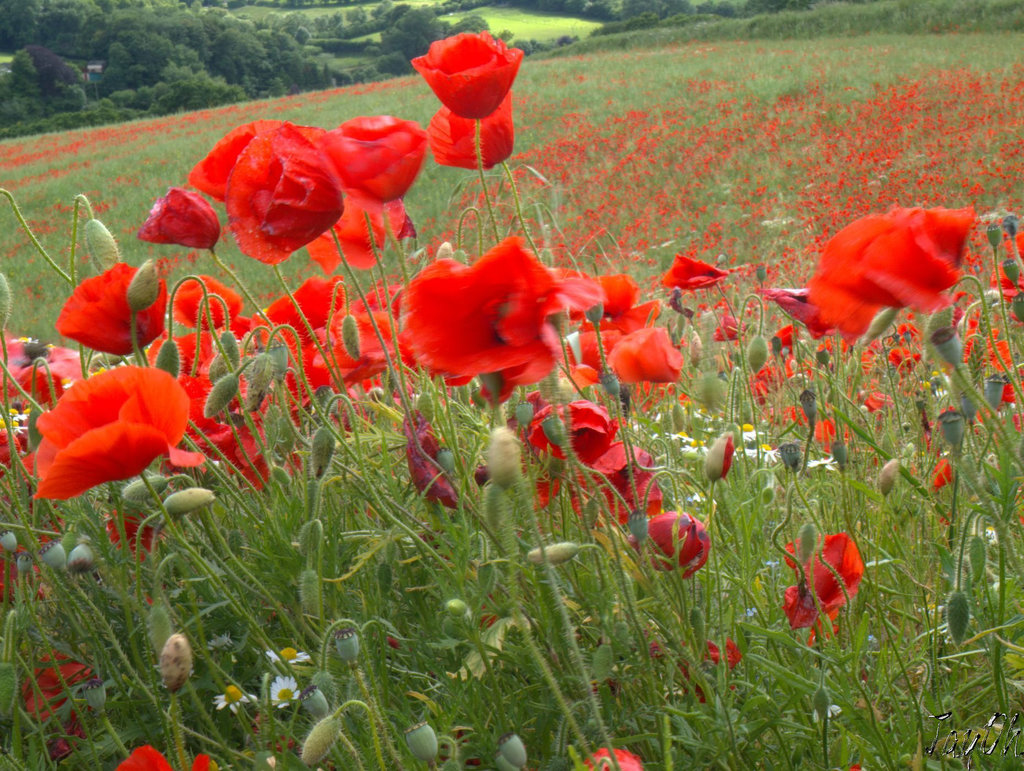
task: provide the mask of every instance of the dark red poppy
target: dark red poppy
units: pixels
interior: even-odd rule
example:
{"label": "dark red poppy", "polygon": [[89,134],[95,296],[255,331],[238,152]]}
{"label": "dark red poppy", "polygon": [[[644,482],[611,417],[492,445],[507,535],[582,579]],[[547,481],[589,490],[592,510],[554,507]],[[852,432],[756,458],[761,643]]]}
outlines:
{"label": "dark red poppy", "polygon": [[440,445],[430,425],[420,414],[415,413],[415,425],[407,418],[402,425],[407,438],[406,453],[410,472],[414,486],[427,500],[439,503],[449,508],[457,508],[457,495],[444,470],[437,461]]}
{"label": "dark red poppy", "polygon": [[606,408],[587,400],[578,400],[570,403],[563,408],[556,409],[553,405],[547,405],[535,414],[530,425],[528,440],[535,447],[543,451],[550,452],[556,457],[562,459],[566,457],[562,448],[552,444],[544,429],[545,421],[557,414],[564,423],[572,447],[576,455],[582,463],[589,465],[594,462],[607,451],[613,441],[618,429],[618,424],[611,419]]}
{"label": "dark red poppy", "polygon": [[[383,212],[373,207],[366,209],[350,198],[341,217],[331,229],[322,234],[307,245],[311,258],[320,265],[325,274],[336,272],[343,256],[350,269],[368,270],[377,264],[377,256],[384,248],[388,230],[399,239],[409,219],[402,200],[394,200],[383,205]],[[337,251],[340,243],[341,254]]]}
{"label": "dark red poppy", "polygon": [[[438,165],[474,170],[478,168],[476,140],[476,121],[458,116],[446,107],[442,107],[431,120],[427,129],[430,148]],[[512,97],[510,92],[495,111],[480,121],[480,143],[483,169],[490,169],[504,161],[512,154],[514,143],[514,125],[512,115]]]}
{"label": "dark red poppy", "polygon": [[[119,355],[128,355],[134,351],[131,330],[132,312],[128,304],[127,290],[138,269],[119,262],[103,273],[85,280],[78,285],[65,303],[57,319],[56,328],[59,333],[97,351]],[[143,348],[164,332],[164,316],[166,305],[166,285],[160,278],[158,299],[149,308],[134,314],[138,345]]]}
{"label": "dark red poppy", "polygon": [[724,279],[731,271],[723,270],[704,262],[690,258],[682,254],[677,254],[671,267],[663,276],[662,284],[667,287],[677,287],[684,290],[691,290],[711,287]]}
{"label": "dark red poppy", "polygon": [[122,532],[133,555],[136,553],[137,545],[141,545],[143,549],[143,557],[150,551],[157,536],[157,531],[150,525],[143,526],[140,534],[140,526],[143,520],[139,515],[115,511],[105,516],[105,528],[107,532],[109,541],[117,548],[121,548]]}
{"label": "dark red poppy", "polygon": [[683,365],[683,355],[673,344],[667,330],[662,327],[644,327],[622,337],[613,347],[607,357],[608,364],[623,383],[656,382],[668,383],[678,381]]}
{"label": "dark red poppy", "polygon": [[[817,339],[833,331],[833,327],[822,320],[818,307],[809,302],[809,290],[805,288],[798,289],[780,288],[762,288],[757,290],[765,299],[775,302],[788,314],[805,325],[813,338]],[[792,349],[792,346],[783,346]]]}
{"label": "dark red poppy", "polygon": [[612,771],[615,767],[611,759],[614,752],[614,759],[621,771],[644,771],[642,760],[639,756],[627,750],[617,749],[610,751],[606,748],[601,748],[584,761],[587,768],[593,771]]}
{"label": "dark red poppy", "polygon": [[[651,565],[658,570],[669,570],[679,567],[683,568],[682,578],[689,578],[706,563],[710,549],[710,538],[703,523],[690,514],[668,511],[657,515],[648,520],[648,539],[657,551],[651,555]],[[633,545],[639,548],[639,543],[630,536]]]}
{"label": "dark red poppy", "polygon": [[412,59],[412,66],[422,75],[441,102],[456,115],[468,119],[484,119],[497,110],[508,93],[516,76],[524,54],[520,49],[508,48],[503,40],[493,38],[487,31],[478,34],[464,33],[431,43],[427,55]]}
{"label": "dark red poppy", "polygon": [[950,305],[950,299],[941,293],[957,282],[965,241],[976,220],[973,208],[955,209],[895,208],[885,214],[862,217],[839,231],[826,245],[816,273],[809,282],[809,302],[819,307],[822,323],[837,327],[845,338],[854,340],[864,333],[879,310],[884,307],[911,307],[928,314]]}
{"label": "dark red poppy", "polygon": [[[813,627],[818,624],[819,619],[815,596],[823,614],[834,621],[849,595],[851,601],[857,593],[865,565],[853,540],[845,533],[825,535],[822,551],[826,561],[842,579],[842,587],[836,580],[832,571],[822,562],[820,554],[816,552],[803,567],[807,583],[788,587],[785,592],[783,609],[793,629]],[[794,544],[790,542],[785,549],[791,554],[795,554]],[[787,557],[786,563],[796,572],[796,563]]]}
{"label": "dark red poppy", "polygon": [[212,249],[220,237],[220,222],[212,206],[199,194],[176,187],[171,187],[165,196],[155,202],[147,219],[137,234],[139,240],[160,244],[172,244],[201,249]]}
{"label": "dark red poppy", "polygon": [[173,376],[156,368],[122,367],[103,372],[78,383],[64,394],[54,409],[38,417],[37,427],[43,438],[36,452],[35,461],[39,482],[35,498],[68,499],[104,482],[126,479],[139,474],[156,458],[167,455],[175,465],[195,466],[204,460],[203,455],[179,450],[176,446],[183,437],[188,418],[189,398]]}
{"label": "dark red poppy", "polygon": [[94,676],[92,670],[85,664],[70,659],[57,652],[55,661],[59,663],[54,664],[47,654],[38,660],[39,666],[34,669],[32,676],[26,678],[23,682],[21,690],[26,711],[35,717],[40,723],[45,722],[70,696],[69,687]]}
{"label": "dark red poppy", "polygon": [[332,165],[345,193],[358,201],[363,208],[375,210],[386,202],[402,198],[412,185],[422,166],[426,154],[427,134],[418,123],[399,119],[388,115],[355,118],[324,134],[318,142],[319,149]]}
{"label": "dark red poppy", "polygon": [[410,283],[404,295],[402,310],[402,342],[418,363],[441,375],[472,376],[484,373],[501,373],[505,385],[535,383],[551,371],[562,349],[551,316],[565,309],[586,309],[601,299],[601,288],[584,279],[560,279],[525,248],[521,238],[506,238],[469,267],[450,259],[440,260],[424,268]]}
{"label": "dark red poppy", "polygon": [[341,216],[343,208],[341,187],[329,164],[314,143],[324,131],[285,123],[271,132],[255,135],[238,156],[227,184],[225,202],[231,229],[242,252],[264,263],[277,264],[330,228]]}
{"label": "dark red poppy", "polygon": [[[173,307],[173,314],[175,321],[193,328],[199,326],[201,314],[204,329],[210,328],[209,319],[212,318],[213,328],[219,329],[240,313],[242,306],[242,297],[237,293],[212,276],[200,275],[199,281],[191,280],[180,286],[174,294]],[[209,311],[205,309],[204,288],[209,305]],[[227,314],[225,318],[225,306]]]}
{"label": "dark red poppy", "polygon": [[644,450],[634,446],[632,448],[632,460],[630,460],[623,442],[613,442],[607,451],[590,465],[591,469],[603,475],[610,484],[612,489],[603,489],[611,511],[623,525],[634,510],[644,511],[650,517],[661,511],[663,495],[655,481],[652,469],[655,464],[652,456]]}
{"label": "dark red poppy", "polygon": [[[14,381],[26,392],[42,404],[52,404],[60,397],[66,386],[83,377],[79,352],[67,348],[44,344],[30,338],[6,338],[7,368]],[[20,404],[23,398],[17,387],[8,381],[5,373],[0,375],[4,380],[8,396],[14,404]]]}
{"label": "dark red poppy", "polygon": [[[119,764],[116,771],[175,771],[174,767],[168,762],[164,755],[148,744],[134,750],[130,756]],[[191,771],[209,771],[212,763],[208,755],[200,754],[194,760],[191,767]]]}
{"label": "dark red poppy", "polygon": [[253,138],[257,135],[274,131],[285,123],[278,120],[259,120],[239,126],[232,130],[219,141],[205,158],[196,165],[189,174],[188,181],[193,186],[217,200],[224,201],[229,177],[239,156]]}

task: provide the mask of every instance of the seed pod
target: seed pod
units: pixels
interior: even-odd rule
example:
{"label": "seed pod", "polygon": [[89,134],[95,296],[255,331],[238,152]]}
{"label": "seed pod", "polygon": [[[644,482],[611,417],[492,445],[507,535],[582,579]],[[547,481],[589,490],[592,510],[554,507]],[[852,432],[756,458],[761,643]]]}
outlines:
{"label": "seed pod", "polygon": [[191,647],[187,639],[183,634],[175,633],[170,636],[165,643],[160,655],[160,671],[164,686],[172,693],[177,692],[185,684],[192,670],[193,660]]}
{"label": "seed pod", "polygon": [[345,627],[334,632],[334,639],[336,651],[341,659],[348,663],[354,662],[358,658],[360,645],[359,642],[358,630],[354,627]]}
{"label": "seed pod", "polygon": [[521,477],[521,449],[519,440],[511,430],[505,427],[498,427],[492,430],[486,456],[488,476],[493,483],[502,489],[506,489],[514,485]]}
{"label": "seed pod", "polygon": [[750,341],[748,345],[746,355],[748,368],[751,374],[756,374],[764,367],[767,362],[769,353],[767,340],[761,335],[755,335]]}
{"label": "seed pod", "polygon": [[314,684],[310,684],[300,692],[299,699],[301,706],[316,719],[322,719],[328,715],[330,707],[326,697],[320,689]]}
{"label": "seed pod", "polygon": [[947,629],[950,637],[954,643],[959,646],[965,638],[970,616],[969,600],[963,591],[956,590],[949,595],[946,606],[946,613]]}
{"label": "seed pod", "polygon": [[86,681],[81,687],[81,695],[85,698],[86,702],[91,709],[97,712],[101,712],[105,708],[106,698],[106,689],[104,681],[102,679],[94,677]]}
{"label": "seed pod", "polygon": [[235,373],[229,372],[216,381],[208,396],[204,405],[204,417],[209,419],[214,417],[222,411],[227,408],[239,391],[239,378]]}
{"label": "seed pod", "polygon": [[126,291],[126,297],[129,308],[134,312],[140,312],[152,307],[159,297],[161,288],[155,262],[148,259],[135,273]]}
{"label": "seed pod", "polygon": [[70,572],[76,574],[80,574],[88,572],[94,569],[95,565],[95,555],[89,543],[83,541],[75,546],[68,556],[67,563],[67,567]]}
{"label": "seed pod", "polygon": [[60,541],[49,541],[41,546],[39,552],[39,558],[42,563],[55,570],[63,570],[67,565],[67,556],[64,548]]}
{"label": "seed pod", "polygon": [[348,356],[355,360],[361,359],[359,331],[355,317],[349,314],[342,319],[342,339],[343,345]]}
{"label": "seed pod", "polygon": [[91,219],[86,222],[84,233],[87,250],[92,260],[101,271],[108,270],[121,260],[116,241],[110,232],[99,220]]}
{"label": "seed pod", "polygon": [[18,543],[17,538],[14,532],[10,530],[5,530],[0,533],[0,545],[6,552],[14,552],[17,548]]}
{"label": "seed pod", "polygon": [[779,445],[778,449],[779,457],[787,468],[791,471],[795,471],[799,468],[802,455],[800,445],[795,442],[786,442]]}
{"label": "seed pod", "polygon": [[538,547],[528,552],[527,558],[531,563],[539,565],[544,564],[545,560],[552,565],[559,565],[569,561],[577,555],[580,549],[579,545],[574,542],[560,542],[545,547],[543,551]]}
{"label": "seed pod", "polygon": [[405,740],[412,754],[420,761],[432,764],[437,754],[438,748],[437,736],[433,728],[425,721],[409,727],[405,732]]}
{"label": "seed pod", "polygon": [[320,720],[311,730],[304,742],[301,751],[301,761],[311,767],[322,761],[329,753],[341,734],[342,725],[340,719],[332,714]]}
{"label": "seed pod", "polygon": [[180,356],[177,344],[173,339],[167,339],[161,345],[155,363],[156,367],[172,375],[176,379],[180,373]]}
{"label": "seed pod", "polygon": [[164,508],[170,516],[181,516],[192,512],[213,502],[216,497],[212,490],[197,487],[193,487],[173,493],[164,500]]}
{"label": "seed pod", "polygon": [[955,327],[950,326],[938,329],[930,336],[930,340],[936,351],[945,362],[955,367],[960,366],[963,362],[963,346]]}
{"label": "seed pod", "polygon": [[498,745],[498,750],[500,757],[514,768],[519,769],[523,768],[527,762],[527,751],[520,737],[515,733],[510,732],[499,738]]}
{"label": "seed pod", "polygon": [[817,410],[816,395],[811,389],[804,389],[799,396],[799,402],[802,410],[809,424],[813,428],[817,420]]}
{"label": "seed pod", "polygon": [[962,414],[956,409],[951,407],[939,414],[938,420],[943,437],[953,448],[959,448],[962,442],[964,434],[964,419]]}

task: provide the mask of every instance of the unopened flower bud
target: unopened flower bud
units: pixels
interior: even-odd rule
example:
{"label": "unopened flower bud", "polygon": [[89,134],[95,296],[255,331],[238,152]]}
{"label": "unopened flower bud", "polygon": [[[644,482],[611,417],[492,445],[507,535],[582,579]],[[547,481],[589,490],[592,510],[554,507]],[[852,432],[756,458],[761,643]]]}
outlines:
{"label": "unopened flower bud", "polygon": [[546,546],[543,550],[539,547],[535,548],[528,552],[527,558],[531,563],[539,565],[544,564],[545,561],[552,565],[559,565],[569,561],[577,555],[580,549],[578,543],[566,541],[568,542],[561,542]]}
{"label": "unopened flower bud", "polygon": [[301,751],[301,761],[311,768],[321,762],[329,753],[341,734],[342,726],[340,718],[332,714],[321,719],[311,730],[304,742]]}
{"label": "unopened flower bud", "polygon": [[708,451],[704,466],[705,473],[709,480],[714,482],[726,477],[730,468],[734,452],[734,438],[732,432],[727,432],[717,438]]}
{"label": "unopened flower bud", "polygon": [[891,491],[900,472],[900,463],[898,459],[894,458],[886,463],[879,472],[878,479],[878,487],[883,496],[888,496]]}
{"label": "unopened flower bud", "polygon": [[748,369],[751,374],[755,374],[759,372],[767,362],[769,353],[768,344],[765,338],[761,335],[755,335],[750,341],[748,345],[746,354]]}
{"label": "unopened flower bud", "polygon": [[445,610],[449,616],[456,619],[464,617],[468,611],[468,606],[462,599],[456,598],[448,600],[445,604]]}
{"label": "unopened flower bud", "polygon": [[218,379],[214,384],[204,404],[204,417],[211,419],[228,407],[239,391],[239,379],[236,373],[229,372]]}
{"label": "unopened flower bud", "polygon": [[965,638],[970,618],[970,607],[968,598],[963,591],[956,590],[949,595],[946,605],[946,611],[947,631],[954,644],[960,645]]}
{"label": "unopened flower bud", "polygon": [[336,630],[334,633],[335,648],[340,658],[347,663],[353,662],[358,658],[360,645],[359,641],[358,630],[354,627],[346,627]]}
{"label": "unopened flower bud", "polygon": [[886,307],[881,310],[873,319],[864,337],[866,342],[872,341],[884,334],[894,321],[898,313],[899,308]]}
{"label": "unopened flower bud", "polygon": [[447,241],[443,241],[439,246],[436,253],[436,260],[450,259],[454,259],[454,249],[451,243]]}
{"label": "unopened flower bud", "polygon": [[334,455],[336,447],[336,440],[333,432],[328,426],[321,426],[314,434],[311,445],[310,458],[310,471],[314,479],[321,479],[326,472]]}
{"label": "unopened flower bud", "polygon": [[15,697],[18,692],[17,674],[13,662],[0,661],[0,716],[9,717],[12,713],[14,706]]}
{"label": "unopened flower bud", "polygon": [[159,667],[164,686],[172,693],[178,691],[185,684],[192,670],[193,660],[191,647],[187,639],[183,634],[175,633],[170,636],[165,643],[161,652]]}
{"label": "unopened flower bud", "polygon": [[500,757],[514,768],[519,769],[523,768],[526,764],[528,759],[526,748],[520,737],[513,731],[502,736],[498,741],[498,750]]}
{"label": "unopened flower bud", "polygon": [[437,754],[438,748],[437,736],[433,728],[427,722],[421,722],[406,729],[405,734],[406,743],[413,755],[419,760],[426,763],[432,763]]}
{"label": "unopened flower bud", "polygon": [[168,515],[173,517],[185,515],[213,502],[216,497],[212,491],[206,488],[192,487],[171,494],[163,502]]}
{"label": "unopened flower bud", "polygon": [[817,549],[818,537],[818,532],[814,522],[807,522],[800,528],[797,541],[796,554],[797,560],[802,564],[807,563],[812,557]]}
{"label": "unopened flower bud", "polygon": [[172,625],[169,613],[163,602],[156,601],[150,608],[147,618],[147,633],[154,651],[159,653],[172,635]]}
{"label": "unopened flower bud", "polygon": [[496,427],[492,432],[487,450],[486,459],[489,479],[500,488],[505,489],[515,484],[521,478],[521,450],[519,440],[511,430],[505,427]]}
{"label": "unopened flower bud", "polygon": [[180,353],[176,342],[172,339],[168,339],[163,341],[159,349],[155,363],[156,367],[170,374],[172,377],[177,378],[180,373]]}
{"label": "unopened flower bud", "polygon": [[550,443],[557,447],[564,447],[568,439],[566,430],[563,421],[555,414],[553,413],[543,420],[541,427],[545,436]]}
{"label": "unopened flower bud", "polygon": [[91,219],[86,222],[84,233],[87,250],[92,260],[101,271],[108,270],[121,260],[116,241],[110,232],[99,220]]}
{"label": "unopened flower bud", "polygon": [[135,273],[126,291],[126,297],[129,308],[134,312],[141,312],[151,307],[158,299],[160,292],[160,281],[155,262],[148,259]]}
{"label": "unopened flower bud", "polygon": [[299,594],[300,604],[304,613],[311,615],[318,615],[319,605],[320,579],[317,571],[311,568],[306,568],[301,573],[299,579]]}
{"label": "unopened flower bud", "polygon": [[767,279],[767,270],[765,265],[759,264],[755,271],[755,276],[758,282],[763,284]]}
{"label": "unopened flower bud", "polygon": [[696,368],[700,366],[703,352],[703,345],[701,337],[696,331],[690,337],[688,353],[692,367]]}
{"label": "unopened flower bud", "polygon": [[5,329],[11,314],[13,304],[11,290],[6,275],[0,272],[0,333]]}
{"label": "unopened flower bud", "polygon": [[1019,321],[1024,322],[1024,292],[1016,294],[1012,299],[1011,304],[1011,311],[1016,319]]}
{"label": "unopened flower bud", "polygon": [[831,695],[822,681],[822,683],[812,697],[812,703],[815,715],[817,720],[822,721],[827,720],[831,713],[832,701]]}
{"label": "unopened flower bud", "polygon": [[49,541],[41,546],[39,552],[40,561],[52,569],[57,570],[63,570],[67,564],[67,556],[64,548],[60,541]]}
{"label": "unopened flower bud", "polygon": [[355,360],[360,359],[361,354],[359,332],[357,323],[355,317],[348,313],[342,320],[342,340],[345,351],[349,357]]}
{"label": "unopened flower bud", "polygon": [[831,448],[832,456],[841,472],[845,470],[848,462],[848,450],[846,444],[841,441],[837,440],[832,442]]}
{"label": "unopened flower bud", "polygon": [[696,644],[697,650],[703,650],[706,643],[706,621],[703,609],[695,606],[691,610],[689,616],[689,622]]}

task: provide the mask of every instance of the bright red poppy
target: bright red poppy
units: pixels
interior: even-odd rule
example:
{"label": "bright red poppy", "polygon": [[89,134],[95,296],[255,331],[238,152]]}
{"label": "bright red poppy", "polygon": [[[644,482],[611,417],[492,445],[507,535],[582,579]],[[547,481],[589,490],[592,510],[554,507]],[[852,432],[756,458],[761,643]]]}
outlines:
{"label": "bright red poppy", "polygon": [[669,383],[678,381],[683,365],[683,355],[672,343],[668,331],[662,327],[645,327],[626,335],[616,342],[607,357],[608,364],[622,383],[654,382]]}
{"label": "bright red poppy", "polygon": [[531,445],[543,451],[550,452],[556,457],[562,459],[566,457],[563,449],[557,445],[552,444],[544,428],[545,421],[557,414],[565,425],[573,451],[582,463],[590,465],[606,452],[613,441],[619,426],[611,418],[606,408],[587,400],[579,400],[569,403],[566,407],[557,409],[552,405],[546,405],[535,414],[529,428],[528,439]]}
{"label": "bright red poppy", "polygon": [[617,517],[621,524],[625,524],[633,511],[641,510],[651,517],[661,511],[663,496],[661,490],[655,482],[652,469],[655,464],[652,456],[644,450],[633,445],[631,461],[623,442],[614,442],[609,446],[608,450],[589,466],[593,470],[603,475],[612,488],[603,490],[611,511]]}
{"label": "bright red poppy", "polygon": [[662,284],[667,287],[677,287],[684,290],[690,290],[708,288],[720,282],[729,275],[730,270],[723,270],[702,261],[693,259],[681,254],[677,254],[671,267],[663,276]]}
{"label": "bright red poppy", "polygon": [[[342,216],[333,227],[306,245],[311,257],[327,275],[336,271],[343,256],[350,269],[368,270],[377,264],[377,254],[384,249],[388,228],[395,237],[401,238],[408,219],[403,202],[399,199],[384,204],[383,211],[373,207],[366,209],[349,198]],[[340,243],[341,254],[337,251]]]}
{"label": "bright red poppy", "polygon": [[219,201],[224,201],[227,183],[238,157],[254,137],[260,134],[271,132],[283,125],[285,121],[275,120],[258,120],[235,128],[218,141],[210,153],[191,170],[188,180],[191,185]]}
{"label": "bright red poppy", "polygon": [[623,749],[615,749],[611,752],[606,748],[601,748],[584,761],[587,768],[593,771],[612,771],[615,767],[611,760],[613,752],[620,771],[644,771],[642,759],[638,755]]}
{"label": "bright red poppy", "polygon": [[951,299],[941,293],[957,281],[966,239],[976,220],[974,208],[954,209],[896,208],[885,214],[862,217],[839,231],[825,246],[817,271],[808,284],[810,302],[819,308],[822,323],[837,327],[845,339],[854,340],[864,333],[879,310],[884,307],[910,307],[929,314],[949,305]]}
{"label": "bright red poppy", "polygon": [[[793,629],[815,627],[819,620],[815,596],[823,614],[834,621],[849,595],[851,601],[857,593],[865,565],[853,540],[845,533],[825,535],[822,551],[826,561],[842,579],[842,587],[836,580],[832,571],[822,562],[820,554],[816,552],[803,567],[807,581],[801,585],[788,587],[785,592],[783,609]],[[787,557],[786,563],[796,572],[796,563]],[[790,554],[795,554],[794,544],[790,543],[785,547]]]}
{"label": "bright red poppy", "polygon": [[440,445],[430,425],[420,414],[415,414],[415,426],[409,418],[405,420],[403,426],[407,441],[406,454],[411,477],[415,487],[427,500],[439,503],[449,508],[457,508],[457,494],[438,460]]}
{"label": "bright red poppy", "polygon": [[402,309],[403,343],[418,363],[441,375],[472,376],[484,373],[501,373],[505,385],[535,383],[551,371],[561,351],[558,333],[550,317],[565,309],[586,309],[601,299],[601,289],[588,279],[560,279],[525,248],[522,239],[513,237],[504,240],[469,267],[450,259],[435,261],[413,278],[404,294]]}
{"label": "bright red poppy", "polygon": [[385,115],[367,117],[357,117],[324,134],[318,141],[319,149],[330,162],[346,194],[357,200],[362,207],[375,210],[386,202],[402,198],[412,185],[422,166],[426,154],[427,134],[418,123]]}
{"label": "bright red poppy", "polygon": [[323,130],[285,123],[271,132],[255,135],[239,154],[227,184],[225,202],[231,229],[242,252],[264,263],[277,264],[330,228],[341,216],[343,209],[341,186],[328,162],[314,143],[323,135]]}
{"label": "bright red poppy", "polygon": [[[116,771],[175,771],[174,767],[168,762],[164,755],[148,744],[134,750],[130,756],[119,764]],[[211,763],[209,756],[201,754],[196,757],[191,766],[191,771],[209,771]]]}
{"label": "bright red poppy", "polygon": [[37,427],[43,438],[36,452],[35,460],[39,483],[35,498],[68,499],[104,482],[126,479],[139,474],[156,458],[167,455],[176,466],[195,466],[205,460],[201,454],[179,450],[176,446],[182,439],[188,419],[189,400],[187,394],[172,376],[156,368],[122,367],[109,370],[77,383],[63,395],[56,407],[38,418]]}
{"label": "bright red poppy", "polygon": [[[133,352],[131,324],[133,314],[127,300],[127,289],[138,270],[120,261],[99,275],[86,279],[79,284],[65,303],[57,319],[56,328],[60,334],[97,351],[118,355],[127,355]],[[166,285],[160,278],[158,298],[149,308],[134,314],[138,346],[145,347],[164,332],[164,316],[166,305]]]}
{"label": "bright red poppy", "polygon": [[456,115],[468,119],[482,119],[492,114],[499,107],[509,91],[516,76],[524,54],[522,50],[508,47],[503,40],[493,38],[487,31],[478,34],[464,33],[431,43],[427,55],[412,59],[412,66],[422,75],[441,102]]}
{"label": "bright red poppy", "polygon": [[212,249],[220,237],[220,222],[212,206],[199,194],[176,187],[171,187],[165,196],[155,202],[147,219],[137,234],[139,240],[160,244],[172,244],[201,249]]}
{"label": "bright red poppy", "polygon": [[[199,326],[201,318],[204,330],[210,328],[209,321],[212,317],[213,328],[221,329],[242,311],[242,299],[239,294],[213,277],[201,274],[199,281],[191,280],[180,286],[174,294],[173,307],[173,315],[176,322],[195,328]],[[204,287],[209,306],[207,311],[204,297]]]}
{"label": "bright red poppy", "polygon": [[602,332],[617,331],[625,335],[650,325],[660,314],[660,303],[656,300],[636,305],[640,292],[639,286],[631,277],[625,274],[598,275],[597,280],[604,292],[603,315],[600,324]]}
{"label": "bright red poppy", "polygon": [[289,295],[285,295],[272,302],[265,311],[265,315],[273,325],[289,325],[294,328],[304,343],[312,343],[307,326],[315,330],[324,328],[332,314],[345,307],[345,291],[338,276],[324,278],[313,276],[305,281]]}
{"label": "bright red poppy", "polygon": [[[78,352],[67,348],[44,344],[29,338],[6,338],[7,368],[14,381],[41,404],[51,404],[61,397],[65,386],[82,377],[81,361]],[[5,381],[7,394],[14,404],[20,404],[23,399],[19,390],[8,380],[5,373],[0,375]]]}
{"label": "bright red poppy", "polygon": [[[703,523],[690,514],[668,511],[657,515],[648,520],[648,538],[660,554],[654,552],[651,556],[651,565],[658,570],[671,570],[677,567],[683,568],[682,578],[689,578],[706,563],[711,547],[710,538]],[[631,541],[637,548],[640,544],[631,537]]]}
{"label": "bright red poppy", "polygon": [[943,457],[939,460],[934,469],[932,479],[932,484],[933,490],[938,491],[953,481],[953,468],[948,458]]}
{"label": "bright red poppy", "polygon": [[[474,170],[478,168],[476,140],[476,121],[458,116],[446,107],[442,107],[431,120],[427,129],[430,148],[438,165]],[[481,162],[484,169],[490,169],[504,161],[512,154],[514,143],[514,125],[512,115],[512,97],[510,91],[496,110],[480,121]]]}
{"label": "bright red poppy", "polygon": [[813,338],[817,339],[833,331],[833,327],[822,320],[820,310],[808,300],[809,290],[805,288],[796,289],[784,288],[762,288],[757,290],[765,299],[775,302],[788,314],[805,325]]}

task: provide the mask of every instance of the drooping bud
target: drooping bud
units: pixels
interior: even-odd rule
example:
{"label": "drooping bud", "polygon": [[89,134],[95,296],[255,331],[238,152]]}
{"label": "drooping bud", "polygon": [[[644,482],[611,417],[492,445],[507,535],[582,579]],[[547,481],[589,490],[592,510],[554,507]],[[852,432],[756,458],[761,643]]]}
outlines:
{"label": "drooping bud", "polygon": [[946,605],[946,620],[948,633],[955,645],[960,645],[965,638],[970,618],[970,610],[969,601],[964,591],[956,590],[949,595]]}
{"label": "drooping bud", "polygon": [[108,270],[121,260],[116,241],[111,233],[99,220],[91,219],[86,222],[84,233],[87,250],[90,256],[100,271]]}
{"label": "drooping bud", "polygon": [[433,763],[438,751],[438,741],[434,729],[425,721],[412,726],[405,731],[405,739],[411,753],[419,760],[426,763]]}
{"label": "drooping bud", "polygon": [[866,343],[874,340],[884,334],[894,321],[900,309],[887,307],[881,310],[873,319],[864,337]]}
{"label": "drooping bud", "polygon": [[192,670],[193,660],[191,647],[187,639],[183,634],[175,633],[170,636],[165,643],[160,655],[159,667],[164,686],[173,693],[179,690],[186,682]]}
{"label": "drooping bud", "polygon": [[705,474],[712,483],[726,477],[731,466],[735,445],[734,438],[732,432],[726,432],[717,438],[708,451],[704,466]]}
{"label": "drooping bud", "polygon": [[341,734],[342,730],[341,720],[336,716],[332,714],[320,720],[311,730],[304,742],[301,751],[301,761],[310,767],[317,765],[328,755]]}
{"label": "drooping bud", "polygon": [[355,360],[360,359],[361,354],[359,332],[357,323],[355,317],[348,313],[342,320],[342,339],[343,345],[348,356]]}
{"label": "drooping bud", "polygon": [[498,751],[500,756],[509,764],[514,768],[519,769],[523,768],[526,764],[528,759],[526,748],[520,737],[513,731],[502,736],[498,742]]}
{"label": "drooping bud", "polygon": [[552,565],[559,565],[569,561],[577,555],[580,549],[579,544],[570,541],[553,544],[545,547],[542,552],[540,547],[533,549],[527,554],[527,558],[531,563],[539,565],[544,564],[545,561]]}
{"label": "drooping bud", "polygon": [[156,263],[152,260],[147,260],[138,269],[132,279],[126,291],[126,298],[130,309],[134,312],[141,312],[151,307],[158,300],[160,293],[160,280],[157,272]]}
{"label": "drooping bud", "polygon": [[492,432],[487,451],[486,459],[489,479],[500,488],[506,489],[514,485],[521,478],[521,449],[519,440],[512,431],[505,427],[497,427]]}
{"label": "drooping bud", "polygon": [[0,332],[4,331],[11,314],[13,304],[11,290],[6,275],[0,272]]}
{"label": "drooping bud", "polygon": [[976,585],[980,584],[984,578],[987,558],[986,553],[986,542],[983,537],[976,535],[971,538],[969,545],[969,558],[971,569],[971,575],[972,583]]}
{"label": "drooping bud", "polygon": [[239,391],[239,379],[236,373],[228,372],[215,382],[204,404],[204,417],[211,419],[228,407]]}
{"label": "drooping bud", "polygon": [[894,458],[886,463],[879,472],[878,479],[878,484],[879,490],[884,496],[888,496],[891,491],[900,472],[900,463],[898,459]]}
{"label": "drooping bud", "polygon": [[212,503],[216,497],[212,491],[206,488],[192,487],[171,494],[164,501],[164,506],[167,514],[173,517],[182,516]]}
{"label": "drooping bud", "polygon": [[796,553],[797,559],[799,563],[804,564],[808,562],[812,557],[817,549],[818,541],[818,532],[814,522],[806,522],[800,529],[798,535]]}
{"label": "drooping bud", "polygon": [[309,615],[317,615],[319,608],[319,599],[320,579],[315,569],[307,568],[302,571],[299,580],[299,594],[300,602],[303,612]]}
{"label": "drooping bud", "polygon": [[161,344],[155,363],[156,367],[170,374],[172,377],[177,378],[180,373],[180,353],[176,342],[172,339],[167,339]]}
{"label": "drooping bud", "polygon": [[831,449],[832,455],[840,471],[845,471],[848,461],[848,450],[846,444],[840,440],[832,441]]}
{"label": "drooping bud", "polygon": [[755,374],[759,372],[767,362],[769,353],[767,340],[761,335],[755,335],[750,341],[748,345],[746,354],[748,369],[751,374]]}
{"label": "drooping bud", "polygon": [[168,610],[163,602],[155,601],[151,607],[147,619],[147,633],[154,651],[159,653],[172,634],[172,625]]}
{"label": "drooping bud", "polygon": [[311,444],[310,459],[310,471],[313,477],[320,480],[326,472],[335,453],[336,443],[333,431],[328,426],[321,426],[314,434]]}
{"label": "drooping bud", "polygon": [[963,360],[963,346],[954,326],[940,328],[931,334],[930,341],[938,353],[946,362],[955,367],[959,366]]}

